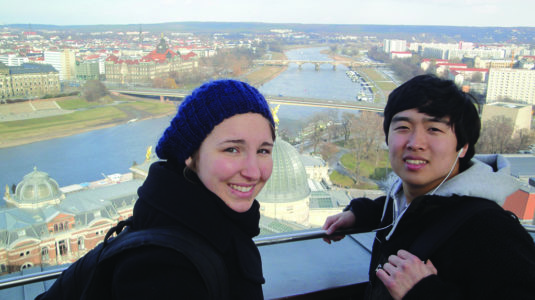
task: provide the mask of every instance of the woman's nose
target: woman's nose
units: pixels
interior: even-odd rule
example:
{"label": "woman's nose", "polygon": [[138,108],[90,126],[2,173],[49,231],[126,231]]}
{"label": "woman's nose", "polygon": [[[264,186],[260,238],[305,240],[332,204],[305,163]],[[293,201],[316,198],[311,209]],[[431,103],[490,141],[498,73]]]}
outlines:
{"label": "woman's nose", "polygon": [[249,156],[245,159],[241,174],[245,177],[246,177],[250,179],[255,180],[259,178],[261,173],[260,170],[259,163],[257,158],[256,155],[252,155],[254,156]]}

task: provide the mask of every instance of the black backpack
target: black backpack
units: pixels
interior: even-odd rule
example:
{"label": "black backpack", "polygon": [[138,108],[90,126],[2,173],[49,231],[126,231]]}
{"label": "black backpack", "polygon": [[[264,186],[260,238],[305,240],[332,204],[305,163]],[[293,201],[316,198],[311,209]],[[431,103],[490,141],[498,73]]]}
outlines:
{"label": "black backpack", "polygon": [[[186,228],[178,227],[163,227],[138,230],[130,230],[131,219],[120,222],[108,231],[103,242],[77,261],[61,274],[52,287],[46,292],[38,296],[35,300],[58,299],[110,299],[110,283],[106,280],[110,265],[113,269],[114,260],[125,251],[144,246],[156,246],[170,248],[186,256],[196,267],[203,279],[211,299],[229,299],[229,291],[227,270],[221,257],[215,249],[206,241]],[[116,232],[116,237],[110,238]],[[78,283],[83,281],[83,287]]]}

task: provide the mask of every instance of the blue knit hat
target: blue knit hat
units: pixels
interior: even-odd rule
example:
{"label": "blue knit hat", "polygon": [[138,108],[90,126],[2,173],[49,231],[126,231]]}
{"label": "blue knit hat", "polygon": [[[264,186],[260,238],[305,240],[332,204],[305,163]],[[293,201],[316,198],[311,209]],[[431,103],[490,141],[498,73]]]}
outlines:
{"label": "blue knit hat", "polygon": [[264,97],[259,93],[257,89],[244,82],[233,80],[216,80],[204,84],[194,90],[180,105],[176,116],[172,120],[169,127],[165,130],[156,147],[156,153],[160,159],[173,159],[182,163],[198,149],[203,141],[213,128],[224,120],[237,114],[252,113],[262,114],[274,127],[274,121],[268,104]]}

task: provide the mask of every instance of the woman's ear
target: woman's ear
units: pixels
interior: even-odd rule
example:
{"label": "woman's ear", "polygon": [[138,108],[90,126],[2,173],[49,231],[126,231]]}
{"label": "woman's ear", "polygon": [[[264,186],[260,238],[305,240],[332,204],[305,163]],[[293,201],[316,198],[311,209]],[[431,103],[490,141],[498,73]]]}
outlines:
{"label": "woman's ear", "polygon": [[190,167],[192,162],[192,157],[190,157],[192,156],[188,157],[185,161],[186,166]]}

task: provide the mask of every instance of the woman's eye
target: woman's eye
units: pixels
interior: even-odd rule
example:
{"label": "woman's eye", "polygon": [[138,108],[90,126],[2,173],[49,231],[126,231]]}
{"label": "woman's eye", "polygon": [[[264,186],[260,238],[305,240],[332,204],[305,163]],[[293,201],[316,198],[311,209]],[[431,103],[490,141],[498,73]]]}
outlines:
{"label": "woman's eye", "polygon": [[233,147],[228,147],[230,148],[227,148],[223,151],[227,152],[232,153],[237,153],[238,151],[238,149]]}

